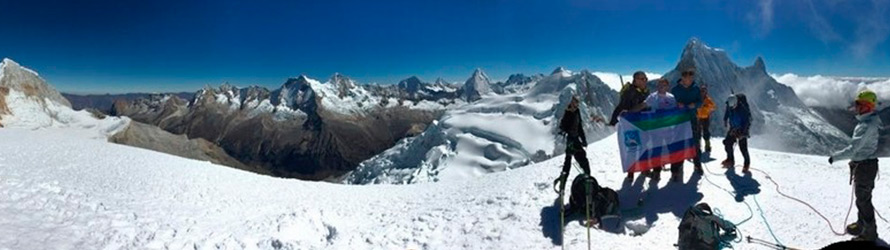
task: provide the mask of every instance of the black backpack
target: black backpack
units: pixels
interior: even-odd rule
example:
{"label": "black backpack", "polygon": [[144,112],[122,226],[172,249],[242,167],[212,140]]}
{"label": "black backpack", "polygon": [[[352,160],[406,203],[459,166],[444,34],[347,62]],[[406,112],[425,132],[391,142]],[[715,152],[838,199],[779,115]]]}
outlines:
{"label": "black backpack", "polygon": [[[572,213],[585,213],[588,206],[590,207],[591,217],[599,221],[602,217],[611,215],[618,216],[620,207],[617,192],[609,188],[599,186],[595,178],[584,174],[579,174],[573,181],[571,188],[570,203],[569,207]],[[589,185],[589,192],[585,186],[585,183]],[[586,196],[589,193],[590,197]]]}
{"label": "black backpack", "polygon": [[721,219],[713,214],[710,206],[706,203],[700,203],[688,209],[685,213],[678,228],[679,232],[677,247],[681,250],[701,250],[720,249],[722,241],[718,225],[716,221]]}

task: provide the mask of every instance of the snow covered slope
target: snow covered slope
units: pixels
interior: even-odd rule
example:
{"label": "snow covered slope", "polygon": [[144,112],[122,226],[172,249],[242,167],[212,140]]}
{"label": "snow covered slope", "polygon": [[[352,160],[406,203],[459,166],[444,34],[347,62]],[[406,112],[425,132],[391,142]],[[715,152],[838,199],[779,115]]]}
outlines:
{"label": "snow covered slope", "polygon": [[379,183],[415,183],[449,179],[457,180],[515,168],[541,161],[562,153],[564,149],[563,140],[558,138],[556,127],[571,96],[575,94],[582,100],[581,111],[589,143],[604,137],[614,130],[592,120],[609,115],[617,102],[617,94],[588,71],[573,73],[560,67],[550,75],[532,83],[522,84],[532,86],[528,91],[515,94],[497,95],[487,95],[477,101],[447,110],[439,120],[428,127],[425,132],[416,137],[404,139],[392,148],[360,164],[356,170],[347,175],[344,182],[356,184]]}
{"label": "snow covered slope", "polygon": [[[357,186],[274,178],[79,136],[78,130],[70,128],[51,128],[40,131],[5,127],[0,132],[0,203],[0,248],[9,249],[409,249],[559,249],[559,217],[551,182],[557,175],[561,157],[519,169],[486,175],[478,178],[412,185],[383,185]],[[588,146],[594,176],[604,185],[618,190],[624,209],[632,210],[640,196],[645,200],[642,207],[629,214],[628,222],[606,231],[592,230],[591,238],[597,249],[671,249],[676,239],[679,217],[687,205],[700,200],[720,209],[728,221],[739,222],[751,217],[739,227],[743,235],[771,240],[765,221],[783,244],[804,249],[814,249],[846,238],[832,235],[825,222],[803,205],[779,196],[772,183],[758,172],[752,176],[724,175],[713,162],[705,165],[713,174],[695,177],[688,172],[682,183],[638,181],[623,186],[616,140],[613,136]],[[837,231],[849,204],[848,170],[844,163],[828,166],[823,158],[752,149],[754,166],[769,172],[784,192],[809,202],[831,219]],[[566,249],[587,249],[586,230],[575,220],[568,220],[565,230]],[[890,216],[890,187],[880,180],[875,190],[874,202],[879,212]],[[753,211],[722,189],[734,189],[757,190],[755,205],[753,196],[742,197]],[[890,176],[890,159],[881,159],[882,176]],[[758,245],[737,243],[734,249],[764,249]],[[881,235],[890,233],[890,224],[878,221]]]}

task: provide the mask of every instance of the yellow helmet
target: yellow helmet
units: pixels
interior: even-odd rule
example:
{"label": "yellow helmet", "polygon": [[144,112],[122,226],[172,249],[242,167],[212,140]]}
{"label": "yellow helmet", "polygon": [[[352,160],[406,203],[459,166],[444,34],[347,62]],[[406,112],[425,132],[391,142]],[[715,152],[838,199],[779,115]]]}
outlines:
{"label": "yellow helmet", "polygon": [[870,90],[866,89],[859,93],[856,100],[859,101],[866,102],[872,104],[877,104],[877,97],[876,93]]}

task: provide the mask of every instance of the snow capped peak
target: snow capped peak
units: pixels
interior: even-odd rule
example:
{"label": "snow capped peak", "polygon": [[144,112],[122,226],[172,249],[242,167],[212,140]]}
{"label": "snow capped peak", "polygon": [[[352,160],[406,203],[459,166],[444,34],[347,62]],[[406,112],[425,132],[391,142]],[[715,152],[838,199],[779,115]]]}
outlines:
{"label": "snow capped peak", "polygon": [[311,79],[309,77],[303,74],[302,74],[295,79],[297,81],[303,82],[307,82]]}
{"label": "snow capped peak", "polygon": [[224,82],[219,88],[219,90],[225,93],[226,92],[237,92],[238,90],[239,89],[235,86],[227,82]]}
{"label": "snow capped peak", "polygon": [[338,97],[342,98],[350,94],[353,89],[358,85],[351,79],[339,73],[335,73],[329,81],[336,88]]}
{"label": "snow capped peak", "polygon": [[68,100],[64,98],[61,94],[48,84],[34,71],[20,65],[16,62],[8,58],[4,58],[0,67],[0,87],[21,92],[26,96],[31,97],[39,102],[43,102],[47,99],[60,105],[70,107],[71,105]]}
{"label": "snow capped peak", "polygon": [[472,76],[468,78],[464,85],[464,92],[465,96],[468,101],[473,101],[481,99],[481,95],[487,94],[491,92],[490,79],[481,69],[477,68],[474,72]]}
{"label": "snow capped peak", "polygon": [[301,75],[295,78],[288,78],[288,80],[283,84],[281,88],[284,89],[297,89],[310,85],[310,82],[315,81],[305,76],[307,75]]}
{"label": "snow capped peak", "polygon": [[691,46],[695,46],[702,45],[703,44],[698,37],[693,37],[695,36],[691,37],[690,38],[687,42],[686,45],[687,48],[693,47]]}
{"label": "snow capped peak", "polygon": [[483,77],[488,78],[487,76],[481,68],[476,68],[473,73],[473,77]]}
{"label": "snow capped peak", "polygon": [[570,76],[572,72],[565,68],[566,67],[558,66],[551,74],[551,75],[555,75]]}
{"label": "snow capped peak", "polygon": [[69,101],[65,98],[35,72],[22,66],[10,59],[4,58],[0,64],[0,127],[13,127],[33,129],[57,127],[96,128],[100,129],[98,136],[102,138],[110,134],[116,133],[117,129],[128,123],[129,119],[113,118],[102,120],[97,120],[89,112],[72,110]]}
{"label": "snow capped peak", "polygon": [[444,85],[451,84],[442,78],[440,77],[439,77],[435,82],[436,85]]}
{"label": "snow capped peak", "polygon": [[18,66],[18,64],[12,60],[8,58],[3,58],[1,62],[0,60],[0,70],[1,68],[7,65],[14,65]]}
{"label": "snow capped peak", "polygon": [[354,81],[348,77],[339,73],[333,73],[335,74],[331,77],[330,82],[338,86],[344,86],[351,89],[352,88],[356,85]]}
{"label": "snow capped peak", "polygon": [[702,55],[715,55],[719,57],[726,57],[726,60],[729,60],[728,56],[726,55],[724,50],[710,47],[698,38],[693,36],[687,43],[682,53],[682,58],[693,57],[699,57]]}

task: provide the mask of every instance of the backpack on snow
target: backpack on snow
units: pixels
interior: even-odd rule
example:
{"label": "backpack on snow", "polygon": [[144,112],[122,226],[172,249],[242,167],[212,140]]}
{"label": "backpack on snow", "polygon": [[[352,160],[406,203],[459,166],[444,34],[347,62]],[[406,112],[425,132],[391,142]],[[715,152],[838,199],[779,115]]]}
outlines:
{"label": "backpack on snow", "polygon": [[586,210],[589,205],[591,218],[595,218],[599,222],[604,216],[615,216],[619,215],[619,202],[617,192],[609,188],[599,186],[595,178],[584,174],[579,174],[573,181],[570,194],[569,207],[572,213],[577,213],[586,214]]}
{"label": "backpack on snow", "polygon": [[702,249],[718,249],[721,247],[722,239],[719,233],[720,228],[716,221],[723,220],[714,215],[710,207],[707,203],[700,203],[688,209],[681,220],[679,227],[679,233],[677,246],[682,250],[693,249],[697,250]]}

